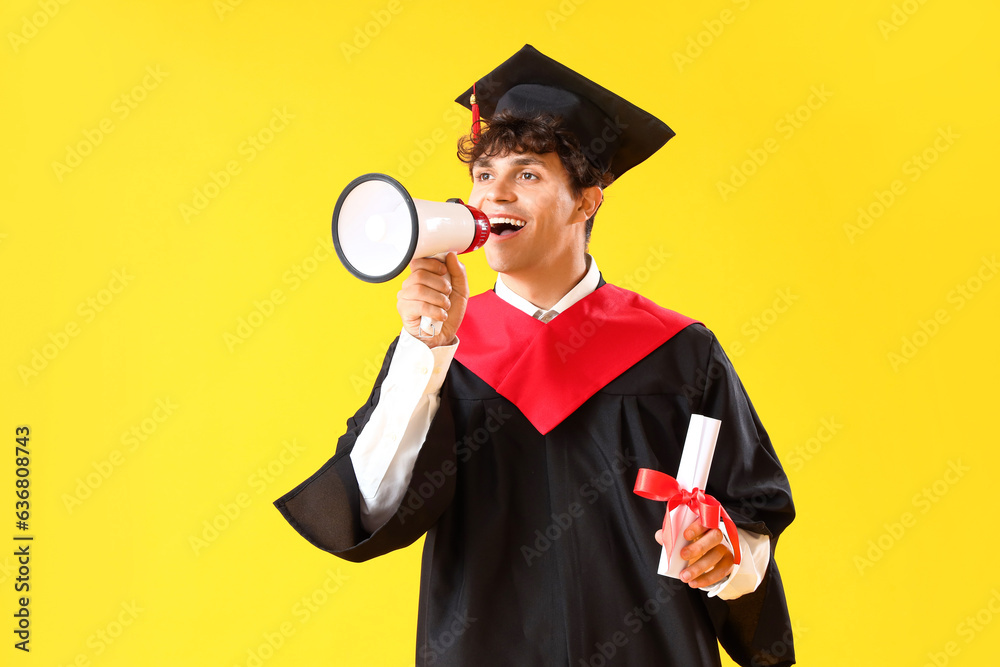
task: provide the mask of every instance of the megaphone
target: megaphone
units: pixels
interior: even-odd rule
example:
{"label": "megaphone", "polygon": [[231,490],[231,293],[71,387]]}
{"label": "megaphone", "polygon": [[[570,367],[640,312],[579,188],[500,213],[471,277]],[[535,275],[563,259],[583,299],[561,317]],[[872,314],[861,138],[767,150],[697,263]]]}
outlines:
{"label": "megaphone", "polygon": [[[440,202],[414,199],[400,183],[390,176],[379,173],[369,173],[352,180],[339,196],[333,215],[332,230],[334,244],[338,257],[351,274],[367,282],[379,283],[394,279],[416,257],[435,257],[442,260],[448,252],[465,253],[481,248],[489,238],[490,227],[488,218],[483,212],[456,199]],[[437,335],[439,324],[424,316],[421,320],[421,330],[429,336]]]}

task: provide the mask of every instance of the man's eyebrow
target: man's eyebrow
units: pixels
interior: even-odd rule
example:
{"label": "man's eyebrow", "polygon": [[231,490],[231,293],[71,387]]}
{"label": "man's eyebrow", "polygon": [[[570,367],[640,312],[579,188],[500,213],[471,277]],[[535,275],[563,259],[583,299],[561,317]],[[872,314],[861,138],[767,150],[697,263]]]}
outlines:
{"label": "man's eyebrow", "polygon": [[[511,164],[517,166],[540,165],[544,166],[544,162],[537,157],[529,156],[520,156],[512,160]],[[473,168],[493,168],[493,160],[488,158],[484,158],[473,162]]]}

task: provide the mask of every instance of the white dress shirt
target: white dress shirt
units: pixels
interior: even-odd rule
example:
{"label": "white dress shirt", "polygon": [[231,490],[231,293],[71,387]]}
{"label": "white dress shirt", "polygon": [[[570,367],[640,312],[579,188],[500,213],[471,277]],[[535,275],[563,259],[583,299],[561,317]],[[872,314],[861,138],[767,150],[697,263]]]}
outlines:
{"label": "white dress shirt", "polygon": [[[373,532],[391,518],[398,508],[408,487],[415,461],[440,402],[440,390],[459,343],[431,349],[403,329],[384,381],[378,404],[357,439],[350,455],[361,493],[361,521],[366,530]],[[723,599],[734,599],[757,588],[767,568],[770,550],[769,537],[739,529],[742,562],[722,581],[703,589]],[[588,270],[583,279],[550,309],[557,315],[594,291],[599,284],[600,274],[595,261],[588,255]],[[511,290],[498,273],[495,292],[503,301],[534,317],[539,308]],[[732,551],[728,538],[724,536],[724,544]]]}

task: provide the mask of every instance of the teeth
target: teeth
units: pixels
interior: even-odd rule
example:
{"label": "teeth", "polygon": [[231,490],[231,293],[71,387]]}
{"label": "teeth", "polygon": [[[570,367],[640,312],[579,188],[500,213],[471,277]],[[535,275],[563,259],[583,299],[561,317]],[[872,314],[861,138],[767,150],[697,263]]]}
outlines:
{"label": "teeth", "polygon": [[490,218],[491,225],[508,224],[517,227],[523,227],[526,223],[523,221],[511,218],[501,217]]}

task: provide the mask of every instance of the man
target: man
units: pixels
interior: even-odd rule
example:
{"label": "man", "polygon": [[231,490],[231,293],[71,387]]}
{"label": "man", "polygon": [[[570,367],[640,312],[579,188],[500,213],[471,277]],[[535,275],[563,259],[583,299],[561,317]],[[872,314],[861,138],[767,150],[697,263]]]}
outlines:
{"label": "man", "polygon": [[[456,257],[414,260],[396,301],[404,329],[390,348],[369,400],[350,421],[334,457],[315,474],[275,503],[291,524],[312,543],[350,561],[361,561],[409,544],[425,534],[417,649],[419,665],[719,665],[718,639],[739,664],[793,664],[792,636],[773,550],[776,538],[794,517],[786,479],[762,426],[720,345],[704,326],[603,281],[586,245],[606,185],[663,145],[674,134],[663,122],[527,46],[475,85],[488,124],[459,147],[474,179],[469,203],[490,216],[492,232],[484,252],[498,275],[495,289],[470,299],[464,269]],[[640,467],[675,474],[691,414],[721,419],[722,427],[706,491],[719,499],[740,529],[738,546],[697,522],[687,530],[682,581],[656,575],[660,547],[650,535],[663,521],[664,507],[632,493]],[[421,339],[420,317],[441,321],[440,334]],[[741,550],[739,567],[730,548]]]}

